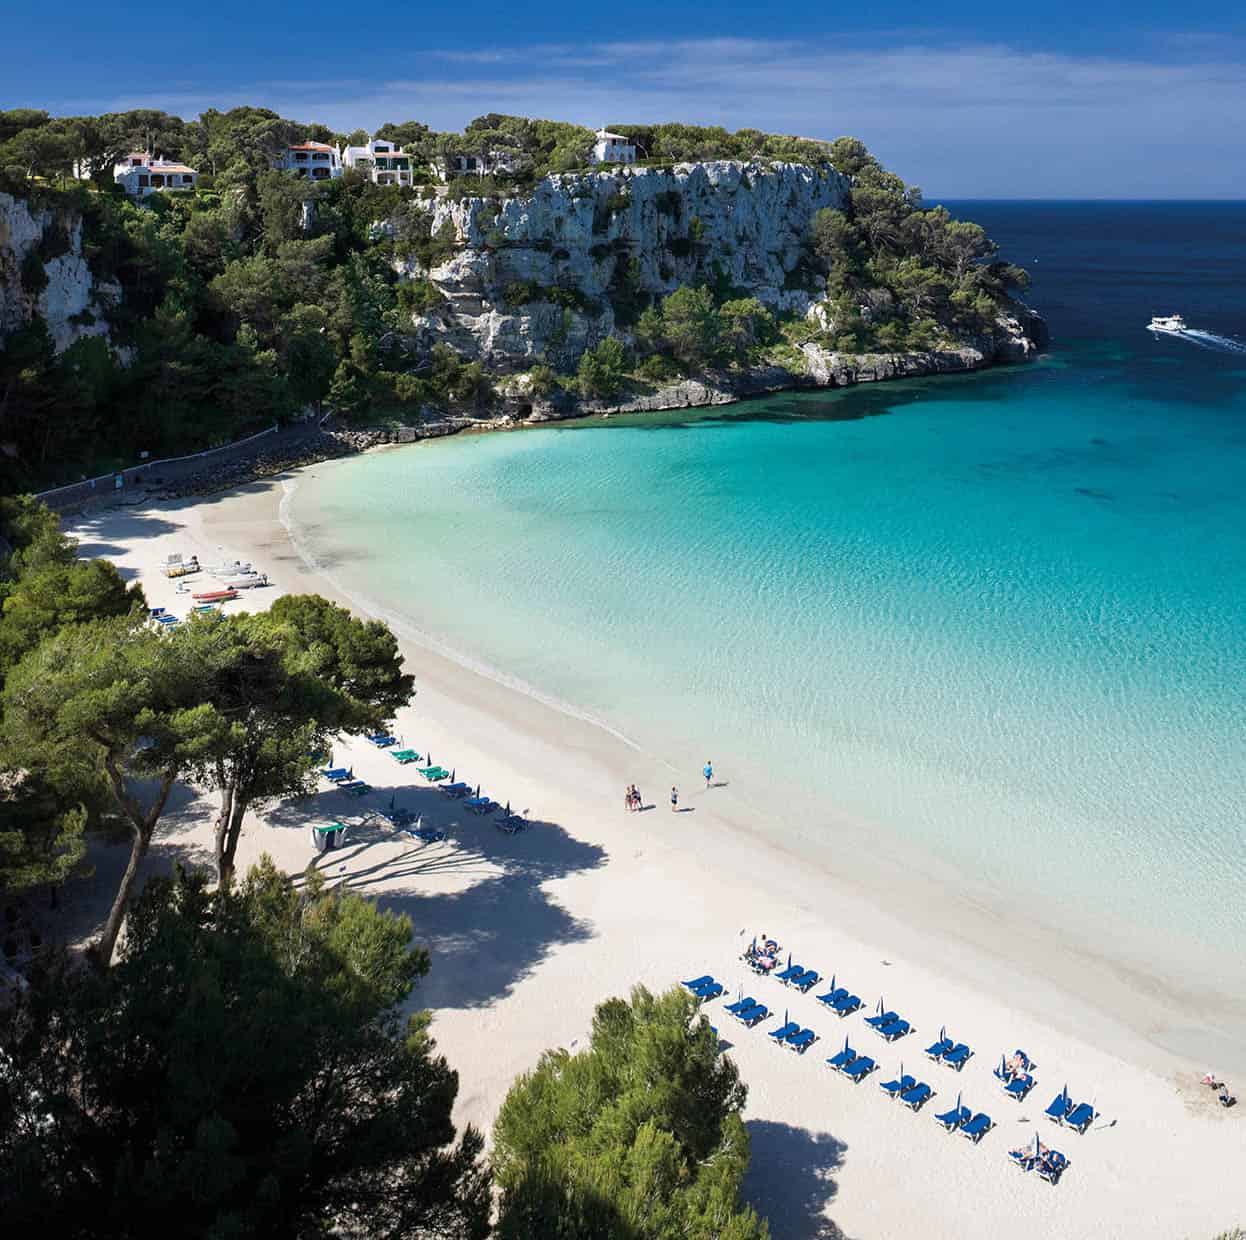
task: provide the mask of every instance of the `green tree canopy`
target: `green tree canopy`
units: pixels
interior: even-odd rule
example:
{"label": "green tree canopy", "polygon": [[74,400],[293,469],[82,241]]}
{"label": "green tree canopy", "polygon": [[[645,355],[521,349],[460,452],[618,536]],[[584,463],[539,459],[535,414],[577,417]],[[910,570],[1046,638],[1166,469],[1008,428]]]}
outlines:
{"label": "green tree canopy", "polygon": [[631,1237],[637,1240],[764,1240],[767,1225],[740,1200],[740,1186],[749,1161],[748,1135],[740,1116],[747,1094],[733,1063],[719,1054],[717,1039],[690,996],[676,989],[657,997],[638,987],[629,1002],[613,998],[596,1009],[589,1047],[573,1055],[563,1050],[547,1052],[536,1069],[517,1080],[502,1106],[494,1130],[494,1172],[502,1193],[498,1235],[516,1240],[536,1236],[582,1240]]}
{"label": "green tree canopy", "polygon": [[470,1127],[457,1139],[450,1115],[459,1083],[428,1037],[422,1016],[403,1021],[398,1007],[428,968],[427,954],[409,947],[410,922],[352,894],[326,892],[313,870],[300,891],[265,859],[238,888],[209,895],[198,878],[152,879],[134,909],[117,967],[102,975],[50,967],[0,1022],[0,1154],[6,1169],[0,1191],[6,1226],[16,1235],[44,1234],[76,1240],[98,1237],[176,1236],[202,1240],[247,1236],[312,1240],[331,1234],[475,1240],[488,1232],[489,1183],[480,1159],[481,1139]]}

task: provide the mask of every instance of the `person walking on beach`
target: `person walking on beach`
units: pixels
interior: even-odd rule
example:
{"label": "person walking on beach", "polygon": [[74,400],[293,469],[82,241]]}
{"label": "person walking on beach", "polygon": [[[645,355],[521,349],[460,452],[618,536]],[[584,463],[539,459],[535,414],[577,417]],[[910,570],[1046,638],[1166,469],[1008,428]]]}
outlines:
{"label": "person walking on beach", "polygon": [[707,760],[703,772],[707,789],[710,788],[713,776],[713,769],[711,761]]}
{"label": "person walking on beach", "polygon": [[677,812],[678,804],[678,791],[676,787],[672,786],[670,795],[670,799],[672,812]]}

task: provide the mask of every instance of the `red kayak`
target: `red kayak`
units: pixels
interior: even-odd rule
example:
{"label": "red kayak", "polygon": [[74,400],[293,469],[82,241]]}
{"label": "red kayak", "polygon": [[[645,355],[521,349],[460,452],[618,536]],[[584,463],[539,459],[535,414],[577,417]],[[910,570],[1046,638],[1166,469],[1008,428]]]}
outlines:
{"label": "red kayak", "polygon": [[191,597],[195,600],[207,602],[232,600],[238,597],[238,592],[235,590],[218,590],[214,591],[193,593]]}

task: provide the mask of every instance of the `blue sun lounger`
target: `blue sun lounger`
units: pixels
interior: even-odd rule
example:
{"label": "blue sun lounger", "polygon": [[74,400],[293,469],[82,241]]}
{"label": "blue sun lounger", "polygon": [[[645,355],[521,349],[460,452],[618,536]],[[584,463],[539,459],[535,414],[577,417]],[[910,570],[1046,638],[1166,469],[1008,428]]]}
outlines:
{"label": "blue sun lounger", "polygon": [[412,829],[408,831],[411,836],[420,840],[425,843],[441,842],[447,838],[445,828],[430,826]]}
{"label": "blue sun lounger", "polygon": [[465,808],[477,815],[491,814],[501,807],[497,802],[487,797],[472,798],[464,802]]}
{"label": "blue sun lounger", "polygon": [[834,1005],[839,999],[847,997],[849,993],[846,988],[840,987],[832,990],[823,995],[815,996],[818,1002],[829,1008],[834,1009]]}
{"label": "blue sun lounger", "polygon": [[814,970],[808,970],[800,977],[789,984],[803,993],[808,993],[821,979],[819,973]]}
{"label": "blue sun lounger", "polygon": [[904,1074],[898,1079],[880,1083],[879,1087],[891,1098],[895,1099],[914,1087],[917,1083],[916,1078],[908,1074]]}
{"label": "blue sun lounger", "polygon": [[942,1061],[959,1072],[972,1056],[973,1052],[966,1044],[959,1043],[943,1054]]}
{"label": "blue sun lounger", "polygon": [[943,1058],[944,1054],[952,1050],[954,1046],[953,1040],[946,1037],[941,1037],[938,1041],[925,1049],[924,1054],[934,1062],[941,1062]]}
{"label": "blue sun lounger", "polygon": [[338,783],[353,779],[353,770],[346,768],[337,767],[322,770],[321,775],[326,779],[332,782]]}
{"label": "blue sun lounger", "polygon": [[825,1061],[827,1066],[837,1072],[841,1072],[857,1058],[857,1052],[846,1045],[842,1050]]}
{"label": "blue sun lounger", "polygon": [[693,991],[694,996],[702,1003],[711,1001],[720,997],[726,991],[720,983],[712,982]]}
{"label": "blue sun lounger", "polygon": [[440,785],[440,791],[451,798],[458,798],[466,796],[471,790],[471,785],[461,781],[453,783]]}
{"label": "blue sun lounger", "polygon": [[785,984],[794,979],[804,974],[805,970],[804,966],[800,965],[790,965],[777,975],[777,980]]}
{"label": "blue sun lounger", "polygon": [[767,1036],[773,1039],[780,1044],[789,1037],[801,1031],[800,1023],[789,1021],[785,1025],[778,1029],[769,1031]]}
{"label": "blue sun lounger", "polygon": [[1035,1084],[1034,1076],[1028,1074],[1024,1074],[1015,1078],[1004,1086],[1004,1093],[1014,1100],[1019,1102],[1024,1100]]}
{"label": "blue sun lounger", "polygon": [[398,743],[397,737],[387,733],[382,733],[367,737],[368,741],[378,748],[388,748]]}
{"label": "blue sun lounger", "polygon": [[1071,1110],[1062,1121],[1065,1126],[1075,1129],[1082,1136],[1098,1114],[1090,1103],[1081,1103]]}
{"label": "blue sun lounger", "polygon": [[899,1018],[898,1013],[891,1011],[879,1013],[864,1018],[867,1025],[873,1028],[877,1029]]}
{"label": "blue sun lounger", "polygon": [[764,1004],[755,1004],[754,1006],[747,1008],[740,1012],[731,1014],[738,1022],[748,1028],[752,1028],[769,1018],[771,1012]]}
{"label": "blue sun lounger", "polygon": [[990,1117],[984,1113],[979,1112],[960,1128],[960,1134],[970,1139],[973,1143],[977,1144],[985,1134],[991,1130],[994,1125]]}
{"label": "blue sun lounger", "polygon": [[842,1075],[846,1076],[858,1084],[870,1074],[877,1069],[877,1063],[868,1055],[856,1058],[853,1062],[842,1069]]}
{"label": "blue sun lounger", "polygon": [[919,1083],[900,1095],[900,1101],[914,1112],[918,1112],[929,1099],[934,1096],[934,1092],[930,1086],[924,1083]]}
{"label": "blue sun lounger", "polygon": [[935,1116],[936,1121],[940,1123],[949,1132],[957,1130],[969,1121],[972,1116],[971,1108],[961,1105],[941,1114]]}
{"label": "blue sun lounger", "polygon": [[510,813],[495,820],[495,827],[512,835],[527,828],[527,822],[520,814]]}
{"label": "blue sun lounger", "polygon": [[1008,1156],[1014,1165],[1024,1172],[1032,1171],[1038,1162],[1037,1158],[1031,1148],[1025,1148],[1008,1150]]}
{"label": "blue sun lounger", "polygon": [[340,783],[338,786],[339,790],[344,792],[348,795],[357,798],[361,797],[369,793],[373,790],[371,786],[364,781],[356,781],[345,783]]}
{"label": "blue sun lounger", "polygon": [[379,811],[381,817],[396,827],[406,827],[416,820],[416,816],[413,811],[403,808],[390,808]]}
{"label": "blue sun lounger", "polygon": [[801,1055],[818,1040],[816,1033],[810,1029],[805,1028],[783,1040],[783,1045]]}
{"label": "blue sun lounger", "polygon": [[715,980],[712,975],[703,975],[695,979],[683,981],[680,984],[688,990],[693,991],[705,985],[713,983]]}
{"label": "blue sun lounger", "polygon": [[886,1041],[891,1042],[905,1036],[913,1030],[908,1021],[901,1019],[895,1019],[875,1029]]}
{"label": "blue sun lounger", "polygon": [[1073,1102],[1066,1090],[1062,1090],[1045,1110],[1044,1114],[1054,1122],[1062,1124],[1073,1110]]}
{"label": "blue sun lounger", "polygon": [[758,1001],[750,996],[740,999],[724,1006],[724,1010],[732,1014],[736,1014],[754,1006],[758,1006]]}

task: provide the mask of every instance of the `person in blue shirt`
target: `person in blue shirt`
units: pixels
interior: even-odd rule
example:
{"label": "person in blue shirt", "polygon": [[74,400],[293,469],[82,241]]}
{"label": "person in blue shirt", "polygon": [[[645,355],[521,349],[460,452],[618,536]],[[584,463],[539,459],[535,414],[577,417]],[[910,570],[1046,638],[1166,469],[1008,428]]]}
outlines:
{"label": "person in blue shirt", "polygon": [[713,777],[713,771],[712,764],[708,759],[703,771],[707,789],[711,786],[711,782]]}

